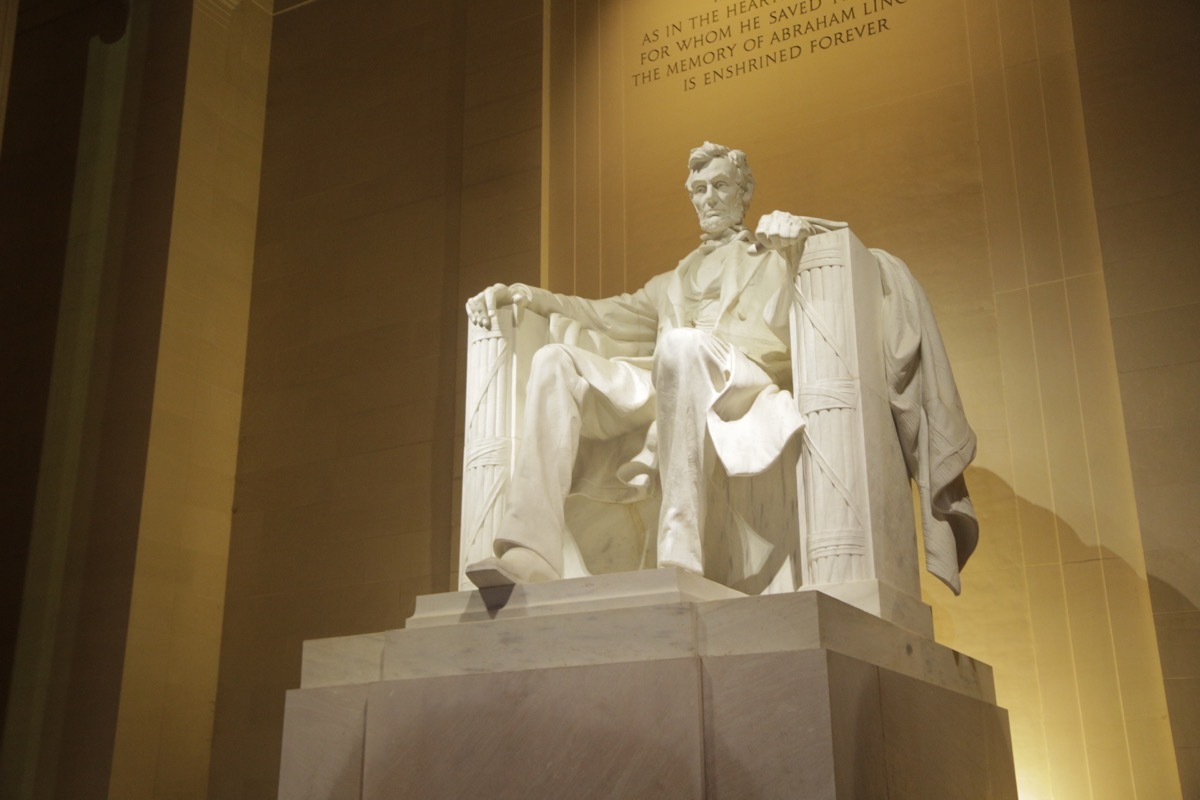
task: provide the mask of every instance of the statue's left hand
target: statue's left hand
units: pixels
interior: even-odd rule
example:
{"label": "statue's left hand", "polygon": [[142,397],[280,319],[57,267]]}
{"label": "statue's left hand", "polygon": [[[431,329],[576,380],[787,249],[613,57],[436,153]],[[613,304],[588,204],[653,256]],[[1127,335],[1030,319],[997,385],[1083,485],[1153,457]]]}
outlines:
{"label": "statue's left hand", "polygon": [[833,230],[847,227],[846,223],[796,215],[777,210],[761,217],[755,233],[755,239],[764,248],[786,253],[797,250],[809,236]]}
{"label": "statue's left hand", "polygon": [[521,284],[506,285],[497,283],[486,289],[467,301],[466,310],[469,320],[474,324],[485,329],[489,329],[498,309],[510,305],[524,308],[530,301],[532,292],[528,286]]}

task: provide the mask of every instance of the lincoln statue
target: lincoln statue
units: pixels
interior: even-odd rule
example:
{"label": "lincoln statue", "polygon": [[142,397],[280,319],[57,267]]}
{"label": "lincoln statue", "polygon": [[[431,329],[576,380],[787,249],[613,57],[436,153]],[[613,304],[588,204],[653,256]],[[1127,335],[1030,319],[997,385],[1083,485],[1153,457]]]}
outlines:
{"label": "lincoln statue", "polygon": [[707,142],[690,153],[686,188],[698,217],[702,242],[672,270],[657,276],[636,292],[597,301],[562,295],[521,284],[491,286],[466,303],[471,322],[486,327],[495,309],[508,304],[522,305],[546,317],[557,313],[624,343],[653,343],[653,356],[605,357],[570,344],[547,344],[536,352],[527,389],[524,425],[503,519],[494,543],[494,555],[466,566],[469,579],[480,587],[553,580],[563,576],[564,499],[588,479],[588,465],[578,465],[581,442],[636,442],[640,447],[632,458],[617,460],[609,471],[632,492],[651,487],[656,478],[662,490],[657,536],[657,563],[703,574],[702,532],[705,524],[707,479],[718,460],[729,475],[753,475],[771,466],[804,423],[790,390],[789,315],[797,259],[806,237],[845,225],[776,211],[763,217],[753,233],[743,223],[756,185],[744,152]]}

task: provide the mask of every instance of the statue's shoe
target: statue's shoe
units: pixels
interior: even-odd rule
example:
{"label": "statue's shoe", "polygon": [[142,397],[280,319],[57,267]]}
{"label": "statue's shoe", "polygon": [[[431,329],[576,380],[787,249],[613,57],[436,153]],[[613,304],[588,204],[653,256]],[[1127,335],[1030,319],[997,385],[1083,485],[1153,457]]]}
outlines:
{"label": "statue's shoe", "polygon": [[465,571],[469,580],[480,589],[557,580],[561,577],[547,561],[534,551],[523,547],[512,547],[499,557],[489,557],[468,565]]}

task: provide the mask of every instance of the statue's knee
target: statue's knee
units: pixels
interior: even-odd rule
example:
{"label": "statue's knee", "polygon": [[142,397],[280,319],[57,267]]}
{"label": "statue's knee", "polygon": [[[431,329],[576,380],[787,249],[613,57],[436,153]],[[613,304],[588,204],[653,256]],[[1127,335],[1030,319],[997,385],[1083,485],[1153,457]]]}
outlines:
{"label": "statue's knee", "polygon": [[541,347],[535,352],[531,361],[529,385],[532,386],[559,383],[564,375],[576,375],[577,371],[573,361],[563,344],[553,343]]}
{"label": "statue's knee", "polygon": [[654,360],[654,372],[659,375],[663,370],[674,371],[704,362],[709,352],[709,334],[692,328],[674,328],[660,335],[655,347]]}

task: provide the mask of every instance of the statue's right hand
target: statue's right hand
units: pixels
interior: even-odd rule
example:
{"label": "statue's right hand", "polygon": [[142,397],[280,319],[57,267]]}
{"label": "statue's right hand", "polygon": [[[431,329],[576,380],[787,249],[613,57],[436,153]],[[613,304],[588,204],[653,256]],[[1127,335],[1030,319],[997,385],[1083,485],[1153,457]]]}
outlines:
{"label": "statue's right hand", "polygon": [[466,311],[470,322],[485,329],[490,329],[492,320],[495,316],[497,310],[507,305],[515,305],[522,308],[529,302],[530,294],[528,288],[521,284],[515,284],[511,286],[503,284],[496,284],[481,292],[466,302]]}

